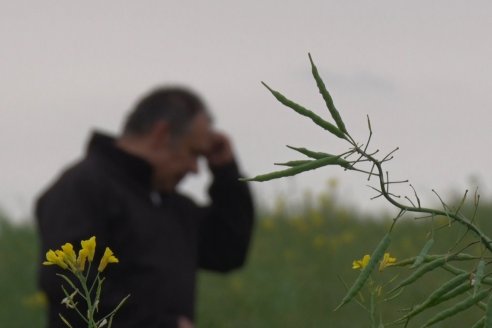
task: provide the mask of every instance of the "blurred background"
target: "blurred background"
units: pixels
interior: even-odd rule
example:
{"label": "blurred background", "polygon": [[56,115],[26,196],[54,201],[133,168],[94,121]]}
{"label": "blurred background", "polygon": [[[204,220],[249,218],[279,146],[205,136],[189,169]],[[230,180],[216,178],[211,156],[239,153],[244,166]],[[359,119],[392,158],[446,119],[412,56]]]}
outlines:
{"label": "blurred background", "polygon": [[[259,82],[263,81],[322,116],[329,117],[311,75],[307,52],[311,53],[351,134],[362,143],[368,137],[366,115],[370,116],[374,133],[373,145],[384,153],[401,147],[387,167],[394,179],[410,179],[425,206],[439,206],[432,187],[452,203],[466,189],[478,189],[484,201],[482,217],[491,217],[486,205],[491,197],[492,96],[491,2],[485,1],[352,1],[247,1],[95,1],[74,2],[0,1],[0,145],[2,152],[0,176],[0,207],[2,211],[0,242],[0,327],[42,327],[43,297],[36,293],[34,270],[38,245],[32,224],[32,206],[37,195],[68,165],[83,155],[88,136],[94,128],[118,135],[124,117],[141,95],[158,85],[179,84],[190,86],[203,95],[214,114],[217,127],[231,135],[244,173],[250,176],[275,170],[273,163],[300,158],[284,145],[300,146],[331,153],[343,153],[348,146],[278,103]],[[352,260],[372,250],[396,211],[382,199],[370,200],[374,195],[363,176],[332,167],[277,181],[252,184],[261,216],[248,268],[228,278],[204,274],[199,309],[200,327],[353,327],[353,310],[331,312],[345,292],[337,274],[351,281],[355,276],[350,267]],[[425,239],[425,227],[409,222],[413,237],[403,233],[400,257],[417,253]],[[181,189],[200,202],[208,201],[205,191],[209,177],[204,167],[201,174],[187,179]],[[414,195],[406,184],[399,191],[404,195]],[[360,327],[367,322],[362,315]]]}

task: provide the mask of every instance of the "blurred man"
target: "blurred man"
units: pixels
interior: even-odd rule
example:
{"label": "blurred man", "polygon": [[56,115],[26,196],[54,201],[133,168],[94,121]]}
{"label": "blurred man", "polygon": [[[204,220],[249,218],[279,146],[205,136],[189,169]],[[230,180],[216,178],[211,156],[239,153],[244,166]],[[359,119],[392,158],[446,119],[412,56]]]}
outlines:
{"label": "blurred man", "polygon": [[[65,171],[39,199],[36,210],[43,254],[49,249],[56,249],[67,241],[78,247],[81,240],[96,236],[100,257],[104,246],[109,246],[121,262],[108,268],[99,311],[103,315],[112,310],[126,294],[131,294],[129,300],[117,314],[113,326],[120,328],[142,328],[193,327],[196,271],[200,268],[224,272],[240,267],[244,263],[251,235],[253,220],[253,206],[248,186],[238,180],[240,176],[228,137],[212,129],[210,117],[204,104],[195,94],[180,88],[163,88],[153,92],[141,100],[127,118],[122,135],[116,138],[95,132],[89,143],[85,158]],[[59,302],[64,298],[56,267],[40,267],[40,284],[50,300],[49,327],[65,327],[59,317],[59,312],[77,327],[84,326],[73,310],[64,308]],[[213,175],[213,182],[209,190],[212,205],[200,208],[188,198],[176,192],[176,186],[189,173],[197,173],[198,159],[204,156]]]}

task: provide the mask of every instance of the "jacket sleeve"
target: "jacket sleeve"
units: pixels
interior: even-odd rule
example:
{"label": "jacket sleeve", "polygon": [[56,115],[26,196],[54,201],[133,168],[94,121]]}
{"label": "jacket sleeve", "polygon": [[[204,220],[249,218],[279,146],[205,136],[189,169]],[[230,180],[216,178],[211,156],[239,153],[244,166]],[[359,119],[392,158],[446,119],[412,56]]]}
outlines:
{"label": "jacket sleeve", "polygon": [[245,261],[251,237],[254,219],[254,209],[251,194],[247,183],[238,180],[240,176],[237,165],[234,161],[226,166],[212,169],[214,180],[209,190],[211,205],[204,209],[204,216],[199,229],[199,242],[198,246],[199,266],[204,269],[225,272],[242,266]]}

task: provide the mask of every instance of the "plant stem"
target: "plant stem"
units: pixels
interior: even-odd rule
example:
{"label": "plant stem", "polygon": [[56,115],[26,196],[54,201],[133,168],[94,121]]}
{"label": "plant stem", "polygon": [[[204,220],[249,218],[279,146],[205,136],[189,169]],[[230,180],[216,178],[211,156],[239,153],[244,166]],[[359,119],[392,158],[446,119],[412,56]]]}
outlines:
{"label": "plant stem", "polygon": [[81,283],[85,295],[87,306],[87,312],[88,328],[97,328],[93,317],[94,315],[94,304],[92,304],[92,301],[89,289],[87,287],[87,281],[85,277],[80,273],[76,274]]}
{"label": "plant stem", "polygon": [[474,224],[458,213],[452,213],[445,211],[421,207],[407,206],[398,202],[388,193],[381,162],[369,154],[354,143],[352,144],[355,150],[364,157],[370,160],[376,168],[378,172],[379,183],[381,188],[380,192],[391,204],[403,211],[419,213],[425,213],[438,216],[446,216],[454,220],[468,229],[477,235],[482,243],[488,250],[492,252],[492,240],[486,235],[476,226]]}

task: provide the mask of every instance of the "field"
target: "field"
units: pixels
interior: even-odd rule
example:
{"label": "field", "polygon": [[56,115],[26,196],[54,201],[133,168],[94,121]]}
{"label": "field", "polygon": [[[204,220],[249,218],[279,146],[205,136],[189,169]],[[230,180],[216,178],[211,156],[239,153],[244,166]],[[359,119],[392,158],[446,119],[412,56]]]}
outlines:
{"label": "field", "polygon": [[[369,314],[353,301],[336,312],[332,311],[345,294],[344,280],[349,286],[356,278],[359,272],[352,269],[352,261],[372,251],[391,223],[390,217],[364,217],[351,212],[347,209],[337,207],[329,192],[304,205],[288,206],[280,202],[276,209],[260,212],[247,265],[244,269],[225,275],[204,272],[200,273],[197,315],[199,328],[242,327],[266,328],[271,327],[370,327]],[[15,226],[2,219],[0,225],[0,327],[11,328],[22,327],[43,328],[45,306],[42,295],[36,289],[35,270],[38,253],[38,243],[34,227],[30,225]],[[449,278],[450,274],[442,270],[437,270],[423,278],[418,284],[404,290],[397,299],[380,304],[381,315],[387,323],[399,317],[401,309],[420,302],[428,295],[430,290]],[[398,260],[418,254],[424,243],[430,227],[430,221],[417,221],[408,216],[402,223],[398,224],[389,250]],[[438,231],[432,253],[445,253],[463,231],[459,227],[452,226]],[[478,307],[462,314],[435,327],[470,327],[484,313]],[[386,282],[396,275],[408,275],[409,269],[389,268],[373,274],[375,281]],[[481,205],[478,217],[485,232],[491,232],[492,205]],[[409,327],[418,327],[435,312],[430,311],[410,323]],[[447,224],[447,218],[439,218],[434,224]],[[440,309],[450,305],[445,303]]]}

